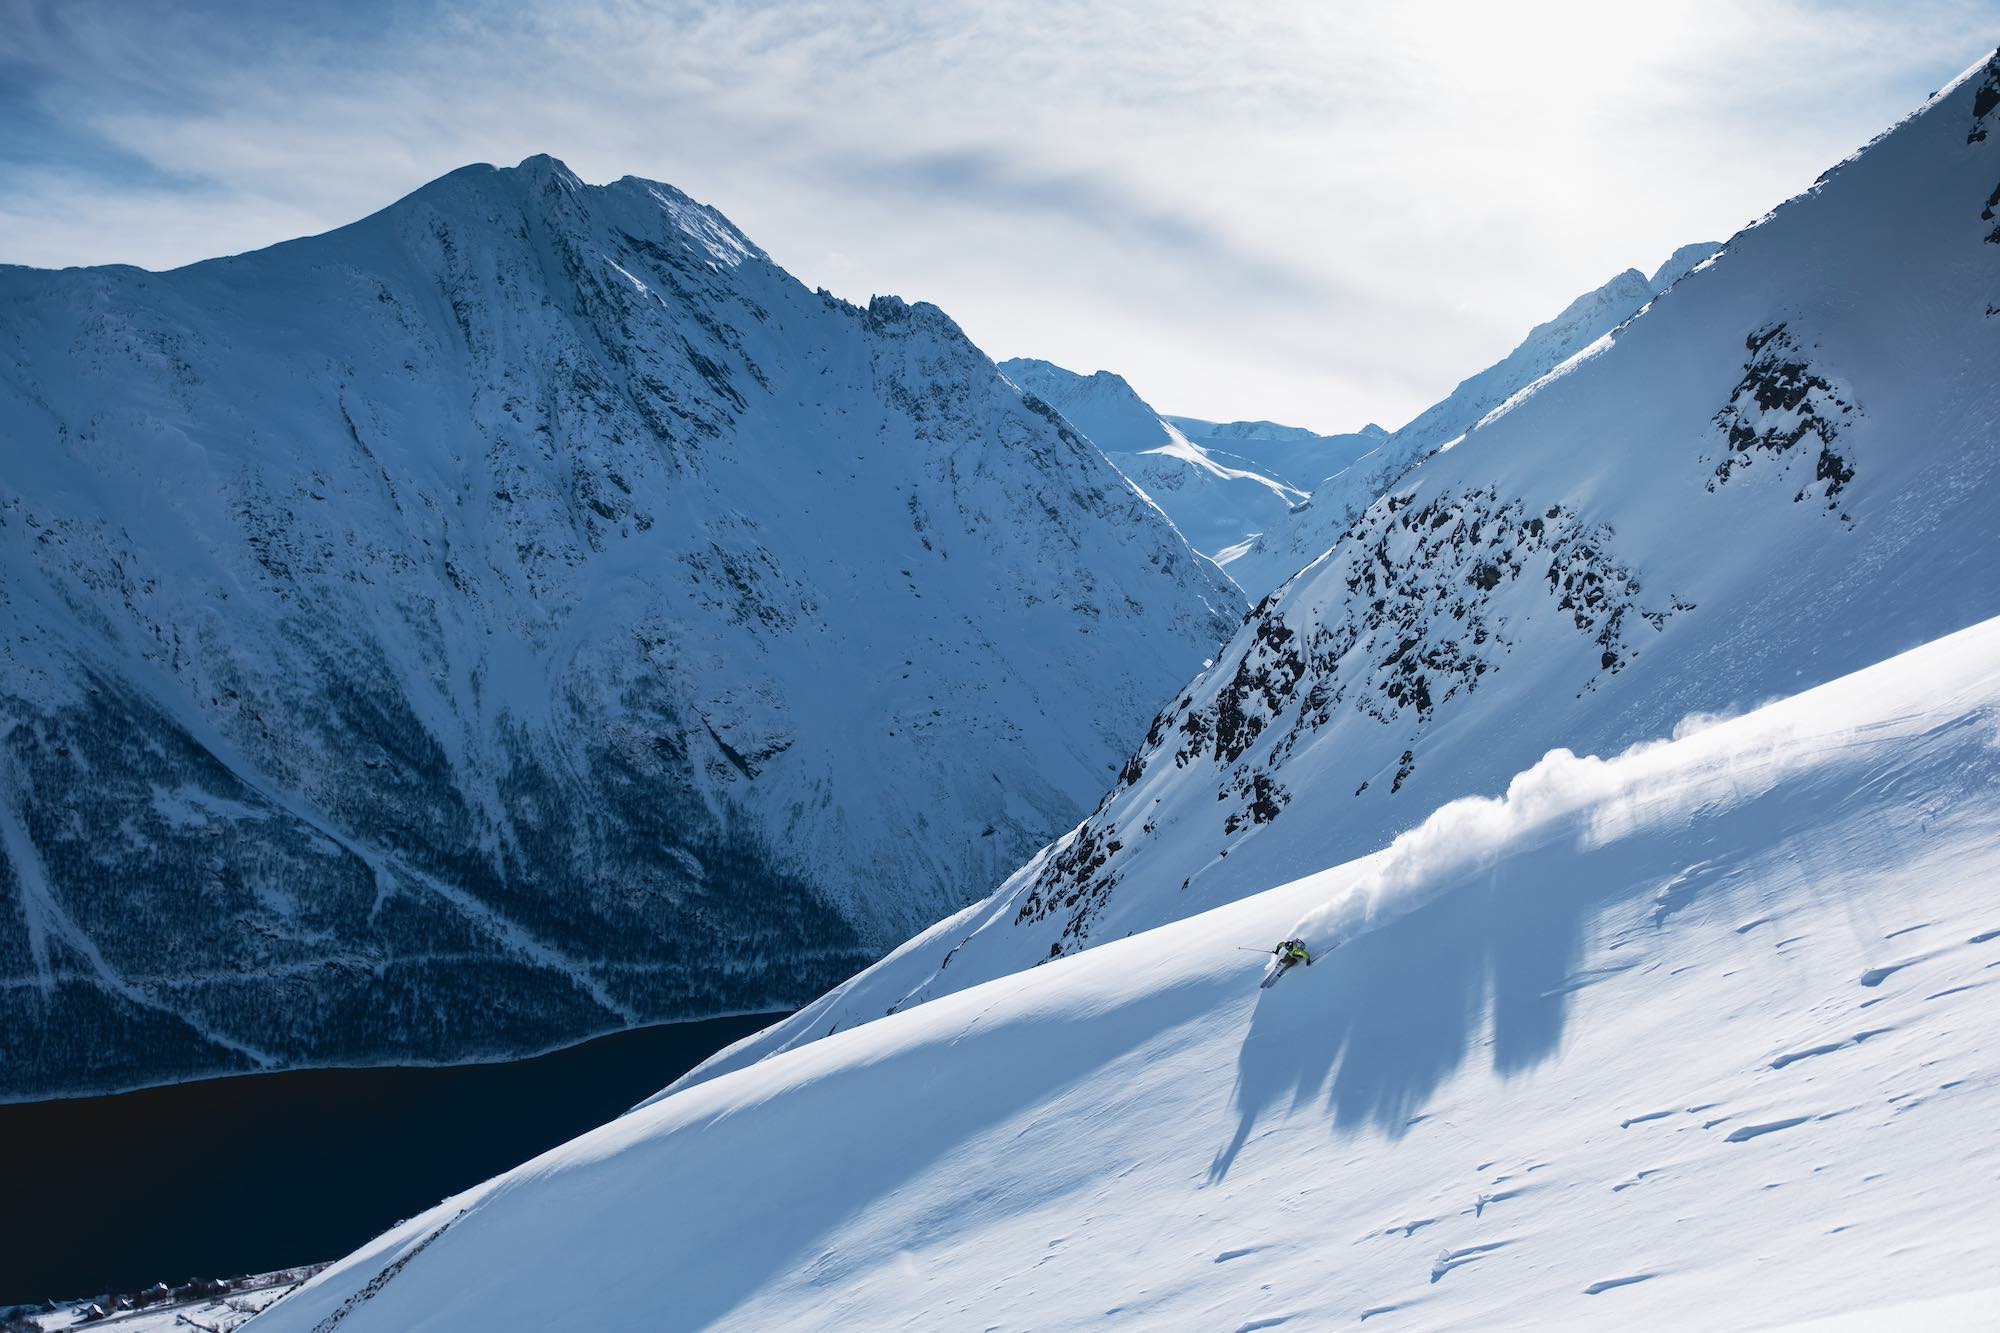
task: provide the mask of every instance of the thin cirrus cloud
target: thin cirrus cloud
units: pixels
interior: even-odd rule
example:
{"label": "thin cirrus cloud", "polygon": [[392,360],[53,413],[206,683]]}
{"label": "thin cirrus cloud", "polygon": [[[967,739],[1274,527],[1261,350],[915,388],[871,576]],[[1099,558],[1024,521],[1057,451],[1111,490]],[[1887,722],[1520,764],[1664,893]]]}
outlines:
{"label": "thin cirrus cloud", "polygon": [[349,4],[0,0],[0,262],[174,265],[342,224],[463,163],[555,153],[588,180],[634,174],[668,180],[720,208],[801,279],[859,300],[881,290],[938,302],[989,352],[1120,371],[1162,409],[1216,417],[1267,416],[1331,430],[1406,419],[1583,291],[1629,265],[1649,270],[1683,241],[1723,238],[1808,182],[2000,40],[2000,0],[1681,0],[1643,8],[1561,0],[1511,7],[1466,0],[1374,6],[932,0],[584,0],[566,4],[471,0]]}
{"label": "thin cirrus cloud", "polygon": [[1151,203],[1142,193],[1119,188],[1081,172],[1042,169],[1009,150],[988,146],[888,158],[852,157],[841,165],[840,177],[887,188],[903,198],[949,198],[954,207],[1012,217],[1037,215],[1094,231],[1109,244],[1144,244],[1196,267],[1203,281],[1226,289],[1233,286],[1289,292],[1297,300],[1322,303],[1337,297],[1338,285],[1331,275],[1285,264],[1276,257],[1240,246],[1223,230],[1207,225],[1193,213]]}

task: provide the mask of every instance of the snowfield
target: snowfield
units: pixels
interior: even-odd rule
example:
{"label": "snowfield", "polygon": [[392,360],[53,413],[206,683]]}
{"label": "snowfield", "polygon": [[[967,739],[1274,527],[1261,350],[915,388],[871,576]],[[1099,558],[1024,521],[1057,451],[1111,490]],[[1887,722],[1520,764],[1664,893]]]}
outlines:
{"label": "snowfield", "polygon": [[[1704,718],[1610,758],[1553,752],[1494,795],[1451,802],[1382,851],[1204,913],[958,992],[673,1092],[405,1224],[336,1265],[257,1322],[262,1330],[783,1328],[1394,1328],[1769,1327],[1900,1305],[1951,1324],[1986,1316],[2000,1219],[2000,1054],[1986,1042],[2000,1008],[2000,620],[1992,620],[1731,720]],[[1301,928],[1319,956],[1262,992],[1260,950]]]}

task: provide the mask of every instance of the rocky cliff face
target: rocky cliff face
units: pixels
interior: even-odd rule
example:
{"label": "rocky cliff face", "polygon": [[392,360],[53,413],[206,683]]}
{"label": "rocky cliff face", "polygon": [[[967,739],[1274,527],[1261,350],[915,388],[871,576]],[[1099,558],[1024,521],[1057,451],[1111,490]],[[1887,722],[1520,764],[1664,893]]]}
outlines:
{"label": "rocky cliff face", "polygon": [[1053,411],[1020,395],[936,308],[881,297],[863,309],[802,288],[718,214],[665,185],[631,179],[595,188],[544,157],[510,170],[468,167],[341,231],[171,272],[0,269],[0,1071],[0,1097],[39,1096],[283,1064],[460,1059],[524,1052],[626,1024],[790,1005],[824,988],[918,925],[981,894],[1090,804],[1155,709],[1241,615],[1236,593]]}

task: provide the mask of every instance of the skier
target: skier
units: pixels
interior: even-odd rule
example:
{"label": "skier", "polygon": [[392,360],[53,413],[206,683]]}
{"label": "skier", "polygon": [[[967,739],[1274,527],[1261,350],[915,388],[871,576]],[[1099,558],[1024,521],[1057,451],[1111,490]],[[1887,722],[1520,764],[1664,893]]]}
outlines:
{"label": "skier", "polygon": [[1286,939],[1271,950],[1277,960],[1260,985],[1264,988],[1268,988],[1293,967],[1300,963],[1311,964],[1312,958],[1303,940],[1298,938]]}

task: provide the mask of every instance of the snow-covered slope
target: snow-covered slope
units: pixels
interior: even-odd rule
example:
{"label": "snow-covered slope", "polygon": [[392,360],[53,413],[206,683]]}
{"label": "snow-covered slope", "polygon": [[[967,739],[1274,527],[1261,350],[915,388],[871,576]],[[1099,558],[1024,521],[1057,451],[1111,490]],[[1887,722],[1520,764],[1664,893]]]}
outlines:
{"label": "snow-covered slope", "polygon": [[1165,415],[1161,418],[1214,457],[1233,466],[1248,466],[1263,470],[1298,488],[1308,488],[1341,470],[1385,441],[1390,433],[1372,422],[1353,433],[1325,436],[1306,429],[1261,420],[1220,423],[1182,416]]}
{"label": "snow-covered slope", "polygon": [[1350,435],[1328,436],[1264,421],[1221,423],[1158,414],[1120,376],[1103,370],[1087,377],[1040,360],[1016,359],[1001,363],[1008,378],[1055,407],[1096,443],[1129,478],[1170,516],[1196,549],[1217,562],[1252,600],[1265,596],[1336,543],[1365,508],[1428,456],[1452,445],[1499,407],[1637,313],[1721,248],[1712,242],[1682,246],[1650,277],[1630,269],[1577,299],[1551,320],[1535,327],[1506,358],[1460,383],[1452,393],[1393,434],[1372,424]]}
{"label": "snow-covered slope", "polygon": [[910,931],[983,893],[1089,807],[1155,709],[1225,636],[1243,603],[1086,441],[1015,390],[938,309],[883,297],[862,309],[802,288],[718,214],[667,186],[634,179],[587,187],[551,158],[464,169],[341,231],[174,271],[0,269],[0,1072],[0,1096],[24,1096],[282,1064],[474,1058],[543,1047],[631,1022],[773,1008],[816,994]]}
{"label": "snow-covered slope", "polygon": [[1137,393],[1122,376],[1103,370],[1087,376],[1039,359],[1015,358],[998,363],[1001,371],[1016,385],[1053,406],[1108,455],[1135,455],[1187,441],[1184,435],[1166,423]]}
{"label": "snow-covered slope", "polygon": [[[1455,802],[1384,851],[1175,924],[963,992],[660,1099],[395,1228],[262,1317],[259,1330],[790,1328],[1442,1328],[1767,1327],[1867,1308],[1918,1319],[1982,1309],[2000,1217],[2000,1053],[1982,1038],[2000,1022],[2000,622],[1990,622],[1787,701],[1606,760],[1553,752],[1493,798]],[[1317,962],[1260,992],[1258,948],[1299,928],[1321,949]]]}
{"label": "snow-covered slope", "polygon": [[991,900],[944,922],[799,1014],[698,1069],[690,1080],[1021,968],[1178,919],[1376,848],[1465,790],[1493,790],[1556,744],[1602,753],[1666,731],[1689,712],[1730,712],[1838,675],[2000,611],[2000,249],[1981,210],[2000,173],[2000,90],[1998,57],[1730,244],[1641,315],[1414,471],[1368,508],[1335,547],[1254,612],[1227,648],[1158,718],[1092,816],[1021,869]]}
{"label": "snow-covered slope", "polygon": [[1534,327],[1505,358],[1457,385],[1452,393],[1394,433],[1395,440],[1404,448],[1429,453],[1463,434],[1507,400],[1627,320],[1665,290],[1662,279],[1669,285],[1722,247],[1709,243],[1681,248],[1659,269],[1659,277],[1651,281],[1636,269],[1628,269],[1577,298],[1553,318]]}
{"label": "snow-covered slope", "polygon": [[1365,509],[1421,461],[1470,432],[1491,412],[1630,318],[1720,248],[1715,242],[1682,246],[1649,278],[1631,268],[1576,299],[1554,318],[1534,327],[1507,357],[1459,383],[1451,393],[1339,471],[1311,484],[1313,503],[1261,537],[1249,557],[1295,573],[1336,543]]}
{"label": "snow-covered slope", "polygon": [[1262,596],[1290,573],[1254,556],[1246,559],[1261,532],[1285,523],[1292,510],[1308,502],[1310,494],[1284,482],[1272,472],[1246,460],[1226,460],[1195,443],[1153,411],[1121,376],[1103,370],[1086,376],[1038,359],[1013,359],[1000,364],[1009,379],[1036,398],[1051,405],[1101,449],[1113,464],[1163,510],[1194,548],[1222,567],[1250,601]]}

